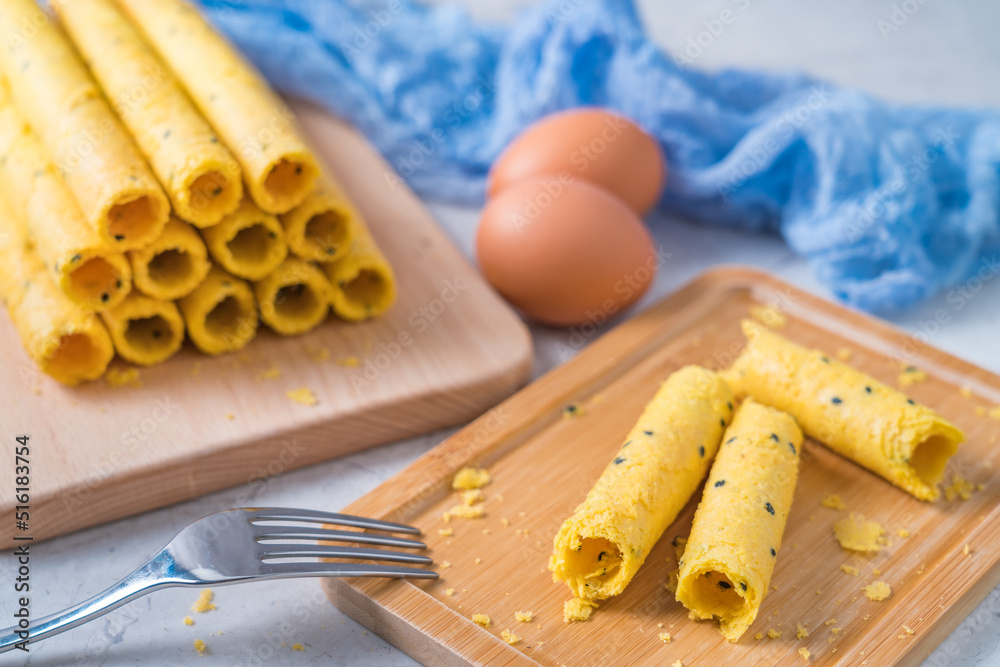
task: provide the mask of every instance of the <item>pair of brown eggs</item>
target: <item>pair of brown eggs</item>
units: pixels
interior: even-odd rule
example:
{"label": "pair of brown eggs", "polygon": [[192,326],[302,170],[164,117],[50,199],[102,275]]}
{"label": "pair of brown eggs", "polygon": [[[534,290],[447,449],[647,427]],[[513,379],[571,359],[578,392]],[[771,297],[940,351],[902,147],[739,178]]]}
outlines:
{"label": "pair of brown eggs", "polygon": [[548,115],[516,137],[492,166],[487,185],[487,203],[482,212],[475,246],[483,275],[510,303],[538,322],[561,326],[579,325],[588,322],[600,324],[641,297],[655,277],[661,259],[641,218],[659,201],[666,174],[665,162],[658,143],[634,122],[614,112],[598,108],[584,108]]}

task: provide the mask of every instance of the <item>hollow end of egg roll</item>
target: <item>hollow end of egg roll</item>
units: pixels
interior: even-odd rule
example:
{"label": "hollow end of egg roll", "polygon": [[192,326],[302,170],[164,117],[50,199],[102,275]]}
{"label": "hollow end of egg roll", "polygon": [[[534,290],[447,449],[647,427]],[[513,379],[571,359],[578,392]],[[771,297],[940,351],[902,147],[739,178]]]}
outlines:
{"label": "hollow end of egg roll", "polygon": [[108,333],[99,320],[92,316],[83,322],[81,327],[71,332],[61,334],[51,340],[51,346],[36,355],[32,354],[42,372],[69,386],[75,386],[85,381],[96,380],[103,375],[114,355],[114,348]]}
{"label": "hollow end of egg roll", "polygon": [[59,288],[74,302],[96,313],[114,307],[122,302],[131,290],[132,271],[124,255],[99,249],[84,249],[74,254],[66,261],[56,267]]}
{"label": "hollow end of egg roll", "polygon": [[179,350],[184,338],[184,326],[179,310],[173,302],[159,300],[133,292],[119,306],[100,313],[118,354],[124,359],[135,364],[147,366],[157,364],[167,360]]}
{"label": "hollow end of egg roll", "polygon": [[229,274],[217,266],[213,266],[204,281],[190,294],[179,300],[178,304],[189,337],[198,349],[207,354],[216,355],[240,350],[253,339],[257,331],[259,316],[251,287],[248,283]]}
{"label": "hollow end of egg roll", "polygon": [[356,228],[356,236],[353,246],[346,256],[335,262],[321,265],[331,284],[331,304],[335,313],[343,319],[350,321],[361,321],[380,315],[390,308],[395,301],[397,292],[395,276],[390,265],[377,247],[368,230],[359,224]]}
{"label": "hollow end of egg roll", "polygon": [[280,335],[296,335],[306,333],[320,324],[328,314],[330,307],[330,285],[324,273],[317,266],[298,258],[289,258],[270,276],[254,284],[254,289],[263,322]]}
{"label": "hollow end of egg roll", "polygon": [[164,193],[158,187],[135,190],[125,190],[120,192],[116,198],[108,202],[99,217],[98,232],[109,247],[122,251],[139,248],[149,244],[160,235],[169,217],[170,205]]}
{"label": "hollow end of egg roll", "polygon": [[314,157],[306,151],[285,152],[270,162],[259,178],[248,178],[249,190],[254,201],[262,210],[276,214],[286,213],[303,202],[314,187],[320,175],[320,171]]}
{"label": "hollow end of egg roll", "polygon": [[131,251],[128,256],[133,270],[133,280],[135,287],[150,297],[167,301],[179,299],[193,291],[205,278],[211,266],[203,240],[191,226],[176,218],[171,218],[160,237],[150,245],[138,250]]}
{"label": "hollow end of egg roll", "polygon": [[214,261],[227,271],[237,277],[253,281],[261,280],[273,272],[286,258],[288,251],[283,229],[276,216],[262,211],[245,198],[237,210],[212,227],[201,230],[202,237]]}
{"label": "hollow end of egg roll", "polygon": [[202,162],[184,178],[178,193],[173,199],[176,214],[196,227],[205,228],[218,224],[225,216],[234,212],[238,207],[243,196],[243,187],[239,166],[234,161],[230,164],[216,160]]}
{"label": "hollow end of egg roll", "polygon": [[311,195],[301,204],[287,213],[280,216],[290,250],[299,257],[321,263],[330,263],[343,258],[348,252],[355,237],[355,224],[353,211],[329,192],[319,191]]}
{"label": "hollow end of egg roll", "polygon": [[925,424],[924,433],[919,433],[911,440],[904,441],[903,446],[909,451],[901,458],[909,464],[901,469],[899,485],[922,500],[934,500],[939,496],[937,485],[943,480],[948,460],[956,453],[960,444],[965,438],[964,433],[955,426],[942,419],[933,419]]}

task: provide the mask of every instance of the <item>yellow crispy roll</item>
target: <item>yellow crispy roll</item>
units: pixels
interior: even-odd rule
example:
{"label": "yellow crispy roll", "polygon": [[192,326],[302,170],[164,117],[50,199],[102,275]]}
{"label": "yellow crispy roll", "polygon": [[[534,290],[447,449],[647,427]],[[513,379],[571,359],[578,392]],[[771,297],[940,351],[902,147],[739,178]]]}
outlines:
{"label": "yellow crispy roll", "polygon": [[123,302],[114,308],[102,312],[101,316],[110,334],[117,353],[126,360],[135,364],[148,366],[160,363],[170,358],[180,349],[184,339],[184,326],[179,310],[173,302],[158,300],[133,291]]}
{"label": "yellow crispy roll", "polygon": [[179,299],[193,291],[205,278],[211,266],[206,248],[201,237],[191,226],[172,216],[161,236],[151,244],[141,249],[130,251],[128,257],[132,267],[134,286],[145,294],[156,299],[167,301]]}
{"label": "yellow crispy roll", "polygon": [[357,214],[354,208],[331,178],[322,176],[317,188],[297,207],[279,217],[283,227],[290,250],[301,258],[322,263],[337,261],[347,254],[354,239]]}
{"label": "yellow crispy roll", "polygon": [[287,256],[288,248],[282,227],[276,216],[262,211],[245,197],[235,212],[225,217],[215,226],[200,231],[213,260],[233,275],[253,281],[260,280],[275,270]]}
{"label": "yellow crispy roll", "polygon": [[23,230],[14,220],[6,199],[0,196],[0,293],[27,353],[43,372],[68,386],[101,377],[114,355],[112,342],[105,328],[97,317],[69,299],[60,291],[40,261],[27,245]]}
{"label": "yellow crispy roll", "polygon": [[167,221],[169,202],[152,172],[64,35],[49,16],[32,0],[3,0],[0,16],[0,34],[6,35],[6,47],[0,50],[0,66],[9,83],[15,101],[42,141],[76,199],[84,217],[109,247],[122,251],[138,247],[155,239]]}
{"label": "yellow crispy roll", "polygon": [[549,565],[555,581],[564,581],[578,598],[598,600],[620,594],[631,580],[667,526],[671,524],[703,479],[716,452],[723,432],[732,415],[733,393],[717,374],[697,366],[687,366],[672,374],[661,387],[625,440],[621,448],[573,515],[563,523],[555,538]]}
{"label": "yellow crispy roll", "polygon": [[747,399],[739,408],[724,436],[704,490],[680,564],[677,598],[698,619],[719,619],[722,635],[735,642],[754,621],[769,586],[797,480],[799,454],[803,435],[790,415]]}
{"label": "yellow crispy roll", "polygon": [[58,174],[42,144],[13,105],[5,85],[0,84],[0,191],[8,203],[11,219],[30,242],[56,285],[74,303],[87,310],[98,311],[119,304],[131,288],[131,269],[124,255],[107,247],[84,219],[75,199]]}
{"label": "yellow crispy roll", "polygon": [[330,285],[325,275],[316,265],[296,257],[289,257],[273,273],[253,285],[263,322],[280,335],[294,335],[306,333],[314,328],[324,320],[330,309]]}
{"label": "yellow crispy roll", "polygon": [[207,354],[216,355],[239,350],[252,340],[256,333],[259,317],[251,286],[246,282],[229,274],[214,264],[203,283],[187,296],[179,300],[178,305],[184,320],[188,335],[197,348]]}
{"label": "yellow crispy roll", "polygon": [[301,203],[312,189],[319,174],[318,163],[298,132],[293,114],[252,66],[184,0],[117,0],[186,89],[191,98],[239,160],[251,197],[260,208],[271,213],[285,213]]}
{"label": "yellow crispy roll", "polygon": [[334,312],[344,320],[359,321],[380,315],[394,303],[396,296],[396,280],[391,266],[376,244],[368,229],[360,218],[355,218],[354,232],[355,237],[352,245],[346,256],[337,261],[321,265],[332,285],[331,300]]}
{"label": "yellow crispy roll", "polygon": [[736,393],[788,412],[796,418],[806,434],[920,499],[930,501],[940,496],[937,485],[942,479],[946,463],[964,439],[963,432],[928,408],[914,403],[902,393],[818,351],[805,349],[750,321],[742,323],[749,344],[724,375]]}
{"label": "yellow crispy roll", "polygon": [[238,164],[185,94],[172,75],[110,0],[61,0],[53,3],[53,7],[90,69],[157,175],[172,203],[176,214],[198,227],[212,226],[237,207],[242,196],[242,175]]}

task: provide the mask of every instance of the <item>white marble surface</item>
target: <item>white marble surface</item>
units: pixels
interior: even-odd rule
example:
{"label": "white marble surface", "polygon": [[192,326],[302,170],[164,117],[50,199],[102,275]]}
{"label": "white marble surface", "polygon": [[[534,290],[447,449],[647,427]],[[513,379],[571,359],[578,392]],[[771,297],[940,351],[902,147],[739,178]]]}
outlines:
{"label": "white marble surface", "polygon": [[[640,4],[651,33],[666,47],[682,47],[724,9],[732,9],[737,17],[697,60],[697,66],[712,68],[728,65],[801,69],[899,101],[1000,107],[1000,3],[970,0],[910,0],[918,9],[899,30],[884,40],[876,22],[890,17],[894,3],[887,0],[714,0],[688,4],[679,0],[642,0]],[[176,665],[192,664],[413,665],[410,659],[341,614],[325,600],[316,581],[304,580],[217,588],[217,612],[197,616],[193,628],[180,623],[197,594],[183,590],[166,590],[131,604],[98,621],[33,647],[27,664]],[[37,617],[72,604],[107,587],[148,557],[191,519],[233,505],[242,488],[231,490],[37,545],[33,553],[33,613]],[[651,219],[655,238],[673,254],[644,304],[666,295],[706,268],[719,263],[741,263],[761,267],[819,294],[825,294],[802,261],[791,255],[778,239],[704,230],[677,220]],[[442,431],[273,478],[256,493],[255,504],[338,509],[364,494],[450,434]],[[959,311],[943,297],[893,321],[911,333],[938,308],[946,309],[951,319],[932,340],[936,346],[1000,373],[1000,351],[995,343],[1000,317],[1000,280],[988,284]],[[992,593],[928,660],[927,665],[1000,665],[1000,589]],[[564,361],[567,332],[534,328],[537,375]],[[468,254],[477,212],[443,206],[430,208]],[[501,20],[528,3],[524,0],[465,0],[479,16]],[[0,555],[0,581],[11,581],[11,557]],[[196,637],[209,644],[209,657],[199,660],[191,646]],[[21,664],[23,656],[0,655],[0,665]],[[8,617],[9,599],[5,590],[0,606]],[[291,652],[292,643],[303,643],[305,652]]]}

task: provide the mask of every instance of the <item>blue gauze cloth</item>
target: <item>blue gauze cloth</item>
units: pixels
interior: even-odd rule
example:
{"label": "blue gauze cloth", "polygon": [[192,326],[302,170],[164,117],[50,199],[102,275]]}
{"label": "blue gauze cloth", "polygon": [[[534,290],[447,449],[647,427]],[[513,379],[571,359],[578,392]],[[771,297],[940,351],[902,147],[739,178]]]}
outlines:
{"label": "blue gauze cloth", "polygon": [[604,105],[633,118],[661,142],[670,172],[659,210],[710,225],[779,232],[794,251],[806,257],[823,283],[848,304],[877,313],[905,308],[978,273],[988,278],[1000,271],[991,254],[1000,249],[1000,113],[893,105],[801,75],[729,70],[713,73],[696,71],[661,51],[645,34],[631,0],[549,0],[526,11],[509,27],[474,22],[462,9],[447,5],[430,7],[401,0],[200,0],[210,19],[236,42],[279,90],[320,103],[362,130],[415,190],[425,197],[472,204],[482,202],[485,176],[501,150],[525,126],[550,112],[581,105]]}

